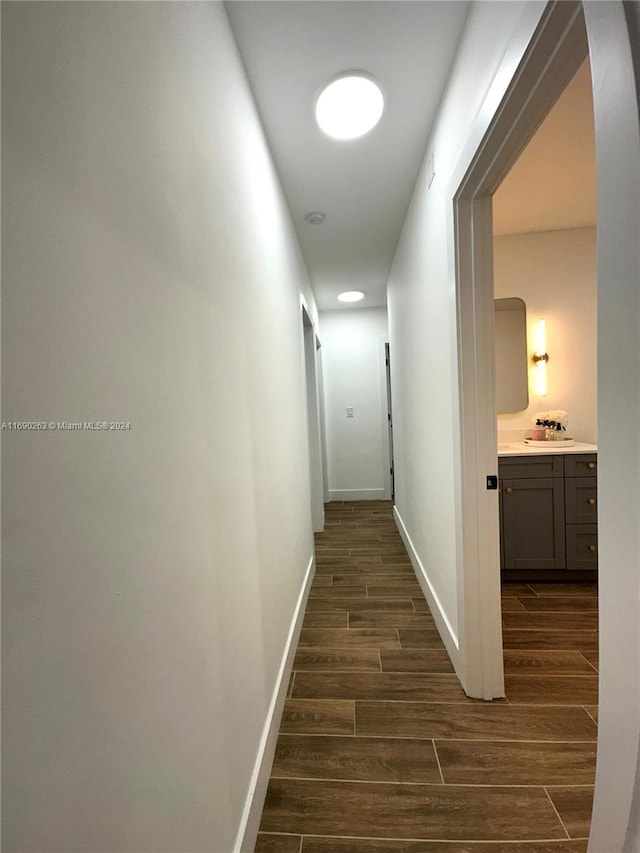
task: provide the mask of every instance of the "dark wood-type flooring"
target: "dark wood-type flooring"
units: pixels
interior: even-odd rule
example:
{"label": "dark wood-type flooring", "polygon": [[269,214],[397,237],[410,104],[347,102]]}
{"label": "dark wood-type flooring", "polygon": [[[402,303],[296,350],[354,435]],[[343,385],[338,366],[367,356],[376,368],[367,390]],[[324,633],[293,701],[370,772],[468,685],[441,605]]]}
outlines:
{"label": "dark wood-type flooring", "polygon": [[316,536],[317,567],[302,629],[255,853],[586,853],[595,771],[597,703],[597,594],[594,584],[510,584],[503,586],[503,627],[507,699],[491,702],[470,700],[460,687],[394,523],[390,502],[328,503],[325,532]]}

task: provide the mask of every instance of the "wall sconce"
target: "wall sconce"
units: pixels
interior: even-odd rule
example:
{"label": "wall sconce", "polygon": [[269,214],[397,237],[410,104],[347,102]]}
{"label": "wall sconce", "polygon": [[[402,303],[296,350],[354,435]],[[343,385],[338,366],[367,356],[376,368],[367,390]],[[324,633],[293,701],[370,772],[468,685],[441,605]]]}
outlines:
{"label": "wall sconce", "polygon": [[547,364],[549,359],[549,355],[546,351],[546,327],[545,320],[541,317],[535,329],[535,349],[532,357],[532,361],[535,366],[534,379],[534,389],[537,396],[546,396],[547,392]]}

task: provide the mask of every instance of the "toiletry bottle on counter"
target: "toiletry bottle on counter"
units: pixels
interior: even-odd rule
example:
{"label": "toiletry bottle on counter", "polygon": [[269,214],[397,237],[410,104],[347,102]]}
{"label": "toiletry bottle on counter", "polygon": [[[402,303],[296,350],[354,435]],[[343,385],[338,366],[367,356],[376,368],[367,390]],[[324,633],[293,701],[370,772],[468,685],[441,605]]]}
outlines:
{"label": "toiletry bottle on counter", "polygon": [[531,439],[536,441],[545,440],[546,436],[546,431],[544,426],[540,420],[538,419],[533,427],[531,431]]}

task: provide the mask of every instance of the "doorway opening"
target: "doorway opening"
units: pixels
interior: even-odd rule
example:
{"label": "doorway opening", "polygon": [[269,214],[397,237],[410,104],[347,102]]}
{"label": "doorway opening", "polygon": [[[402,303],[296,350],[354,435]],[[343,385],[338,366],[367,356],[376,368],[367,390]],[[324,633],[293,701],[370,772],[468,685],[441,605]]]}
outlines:
{"label": "doorway opening", "polygon": [[392,501],[395,501],[395,482],[394,463],[393,440],[393,425],[392,402],[391,376],[390,357],[390,346],[387,340],[384,344],[385,352],[386,398],[387,408],[387,425],[388,435],[389,457],[390,495]]}
{"label": "doorway opening", "polygon": [[[503,645],[508,649],[511,629],[528,626],[540,630],[559,630],[569,622],[578,630],[597,630],[597,302],[595,134],[590,61],[586,57],[492,197],[493,231],[493,273],[495,308],[495,387],[500,487],[500,554],[502,583]],[[587,634],[583,649],[573,649],[576,669],[594,676],[596,671],[581,666],[579,652],[592,659],[598,635]],[[555,649],[537,654],[541,665],[563,654]],[[540,649],[551,649],[552,638],[540,634]],[[550,429],[551,420],[563,428]]]}
{"label": "doorway opening", "polygon": [[325,492],[323,472],[326,464],[323,452],[323,437],[321,417],[322,408],[321,401],[321,387],[320,344],[316,334],[312,319],[303,303],[302,308],[302,324],[304,355],[304,367],[309,466],[312,523],[314,532],[321,532],[324,528],[324,504]]}

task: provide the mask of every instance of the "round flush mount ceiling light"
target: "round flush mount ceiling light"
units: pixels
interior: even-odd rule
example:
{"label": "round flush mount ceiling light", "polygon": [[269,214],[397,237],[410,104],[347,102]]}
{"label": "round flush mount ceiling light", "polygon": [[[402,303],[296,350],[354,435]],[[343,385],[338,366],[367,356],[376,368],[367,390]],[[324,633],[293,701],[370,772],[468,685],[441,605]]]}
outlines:
{"label": "round flush mount ceiling light", "polygon": [[380,120],[384,107],[384,98],[380,88],[373,78],[361,72],[348,72],[337,77],[324,88],[316,100],[315,109],[316,120],[320,128],[328,135],[334,138],[344,140],[355,139],[369,132]]}
{"label": "round flush mount ceiling light", "polygon": [[359,301],[363,299],[365,294],[361,291],[347,291],[340,293],[337,297],[339,301],[347,303],[351,302],[355,302]]}

